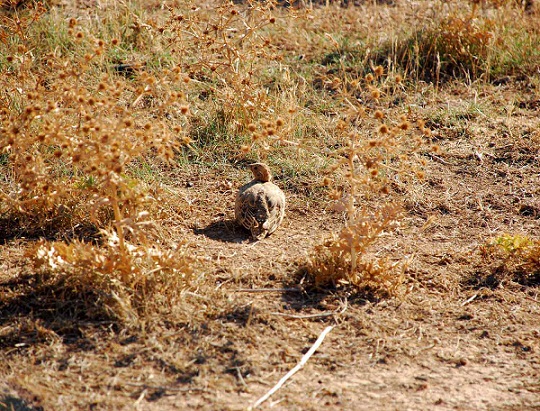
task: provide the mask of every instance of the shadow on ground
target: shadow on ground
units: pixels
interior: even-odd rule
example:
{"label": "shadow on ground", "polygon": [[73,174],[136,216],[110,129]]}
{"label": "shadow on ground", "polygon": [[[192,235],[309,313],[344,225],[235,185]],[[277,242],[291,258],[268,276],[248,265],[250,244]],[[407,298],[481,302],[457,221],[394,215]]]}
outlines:
{"label": "shadow on ground", "polygon": [[230,219],[223,219],[212,223],[204,228],[194,228],[193,231],[195,235],[203,235],[216,241],[235,243],[241,243],[250,239],[250,235],[248,231],[238,226],[234,220]]}
{"label": "shadow on ground", "polygon": [[305,311],[315,311],[328,312],[328,306],[339,306],[345,304],[364,305],[367,303],[377,303],[382,299],[368,289],[359,289],[353,286],[341,286],[339,289],[335,286],[320,287],[316,286],[312,277],[304,266],[300,266],[292,276],[286,278],[282,283],[284,290],[291,290],[298,289],[300,292],[283,292],[281,298],[286,307],[292,312],[301,313]]}
{"label": "shadow on ground", "polygon": [[81,325],[114,324],[114,319],[102,302],[104,297],[97,291],[93,293],[80,293],[66,285],[64,277],[50,278],[45,278],[32,274],[28,274],[0,283],[0,328],[2,332],[0,338],[0,348],[25,347],[46,341],[59,339],[64,343],[81,350],[89,350],[94,348],[93,343],[85,337]]}
{"label": "shadow on ground", "polygon": [[9,396],[0,396],[0,411],[41,411],[44,409],[41,407],[35,407],[29,406],[26,402],[19,398],[13,396],[7,395]]}

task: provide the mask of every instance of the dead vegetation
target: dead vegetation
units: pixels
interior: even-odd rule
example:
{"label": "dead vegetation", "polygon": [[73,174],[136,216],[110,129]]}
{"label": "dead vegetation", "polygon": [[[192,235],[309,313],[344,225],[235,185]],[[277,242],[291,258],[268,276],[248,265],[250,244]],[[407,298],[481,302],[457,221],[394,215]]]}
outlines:
{"label": "dead vegetation", "polygon": [[[359,397],[368,408],[419,408],[532,409],[538,406],[539,351],[538,340],[538,149],[539,26],[537,5],[532,2],[367,2],[315,5],[262,2],[93,2],[92,8],[80,3],[19,1],[2,4],[0,32],[0,268],[0,377],[0,409],[21,406],[33,409],[246,409],[293,367],[326,326],[335,326],[306,367],[261,406],[283,409],[360,409]],[[281,230],[254,244],[233,221],[234,193],[245,181],[247,163],[268,162],[287,197],[289,211]],[[484,384],[485,396],[472,388]]]}

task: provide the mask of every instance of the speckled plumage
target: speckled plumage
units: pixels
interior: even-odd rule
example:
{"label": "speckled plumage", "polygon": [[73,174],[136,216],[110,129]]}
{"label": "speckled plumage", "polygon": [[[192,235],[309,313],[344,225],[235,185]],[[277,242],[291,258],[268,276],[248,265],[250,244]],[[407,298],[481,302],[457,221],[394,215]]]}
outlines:
{"label": "speckled plumage", "polygon": [[253,239],[260,240],[274,232],[282,222],[285,214],[286,199],[283,191],[272,182],[272,176],[268,166],[262,163],[250,164],[254,179],[240,188],[237,194],[235,206],[235,218],[238,224],[244,227],[250,231]]}

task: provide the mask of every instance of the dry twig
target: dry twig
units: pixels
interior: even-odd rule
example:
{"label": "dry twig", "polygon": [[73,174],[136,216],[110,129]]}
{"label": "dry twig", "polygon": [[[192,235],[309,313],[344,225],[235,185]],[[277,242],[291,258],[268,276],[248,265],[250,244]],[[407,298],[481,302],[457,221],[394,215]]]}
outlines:
{"label": "dry twig", "polygon": [[471,302],[478,297],[478,293],[475,294],[463,302],[461,305],[464,306]]}
{"label": "dry twig", "polygon": [[275,292],[299,292],[303,291],[299,288],[261,288],[257,289],[241,289],[233,290],[233,292],[241,292],[254,293]]}
{"label": "dry twig", "polygon": [[248,409],[250,410],[255,409],[281,388],[286,381],[303,367],[321,344],[326,336],[335,326],[327,326],[323,331],[308,352],[302,357],[301,361],[282,378],[280,380],[276,385],[250,407]]}

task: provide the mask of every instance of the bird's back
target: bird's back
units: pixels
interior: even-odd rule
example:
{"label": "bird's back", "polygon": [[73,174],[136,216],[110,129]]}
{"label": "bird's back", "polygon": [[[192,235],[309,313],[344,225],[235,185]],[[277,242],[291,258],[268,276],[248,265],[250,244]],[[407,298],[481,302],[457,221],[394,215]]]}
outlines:
{"label": "bird's back", "polygon": [[282,221],[284,217],[285,209],[285,197],[283,192],[277,186],[270,182],[262,182],[254,180],[240,188],[236,199],[235,210],[235,215],[236,221],[247,229],[250,230],[254,239],[261,239],[275,231]]}

